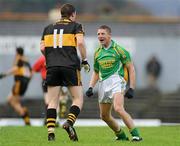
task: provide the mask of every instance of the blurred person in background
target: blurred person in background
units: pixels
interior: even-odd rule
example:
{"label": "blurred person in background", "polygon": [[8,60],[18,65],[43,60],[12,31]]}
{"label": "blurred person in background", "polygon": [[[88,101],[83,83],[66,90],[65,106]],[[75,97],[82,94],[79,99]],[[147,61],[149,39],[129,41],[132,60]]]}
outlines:
{"label": "blurred person in background", "polygon": [[[44,96],[45,108],[45,112],[46,112],[48,105],[50,99],[48,98],[47,93],[47,88],[46,75],[47,71],[46,68],[46,64],[44,55],[41,55],[35,62],[33,65],[32,69],[33,73],[40,73],[42,78],[42,88]],[[67,90],[64,89],[64,91],[61,87],[60,92],[60,100],[59,105],[60,103],[59,107],[60,106],[57,110],[57,112],[61,118],[64,118],[66,113],[67,106],[68,94]],[[44,124],[46,124],[46,117],[45,120]]]}
{"label": "blurred person in background", "polygon": [[13,109],[23,118],[25,125],[30,125],[30,118],[29,113],[27,107],[23,106],[21,102],[21,99],[22,97],[25,93],[27,89],[32,75],[32,71],[31,66],[27,59],[24,55],[24,50],[22,47],[18,47],[17,49],[16,47],[16,54],[13,67],[6,72],[0,74],[0,78],[3,78],[12,75],[14,76],[14,84],[11,92],[7,98],[8,100],[8,102]]}
{"label": "blurred person in background", "polygon": [[157,57],[153,55],[148,61],[146,65],[146,72],[148,76],[148,87],[152,89],[157,89],[157,81],[160,76],[162,68],[161,64],[157,58]]}
{"label": "blurred person in background", "polygon": [[[45,55],[47,70],[47,75],[46,82],[47,80],[48,90],[47,95],[50,100],[48,104],[47,113],[47,117],[48,139],[50,141],[55,141],[55,120],[57,115],[56,110],[58,106],[60,88],[63,86],[67,87],[69,89],[72,99],[72,104],[69,110],[69,113],[67,119],[63,125],[63,127],[69,135],[70,140],[74,141],[78,141],[78,137],[75,130],[74,126],[73,126],[82,108],[83,104],[83,90],[82,86],[80,70],[81,70],[81,66],[84,67],[85,71],[88,72],[90,71],[90,67],[87,61],[86,56],[86,49],[84,41],[84,32],[81,24],[75,22],[76,16],[76,11],[73,5],[69,4],[64,4],[61,8],[61,19],[55,23],[51,24],[44,28],[44,31],[42,36],[41,45],[41,52]],[[82,61],[81,63],[77,52],[78,48],[81,56]]]}
{"label": "blurred person in background", "polygon": [[[89,85],[89,89],[86,91],[86,95],[89,97],[93,95],[93,88],[99,80],[99,88],[98,92],[99,100],[100,115],[102,120],[106,122],[109,127],[113,130],[116,136],[116,140],[120,140],[125,141],[129,140],[122,128],[119,125],[116,120],[112,117],[111,112],[113,106],[116,113],[121,117],[125,124],[128,128],[132,136],[132,141],[141,141],[142,139],[137,128],[135,126],[133,120],[129,114],[125,111],[124,106],[124,97],[130,98],[134,98],[135,80],[135,71],[134,66],[128,51],[121,47],[115,42],[111,38],[111,29],[108,25],[103,25],[98,28],[97,33],[98,39],[101,45],[95,52],[94,59],[94,69]],[[124,78],[124,67],[122,66],[126,66],[129,76],[129,88],[124,96],[124,92],[126,87],[126,82]]]}

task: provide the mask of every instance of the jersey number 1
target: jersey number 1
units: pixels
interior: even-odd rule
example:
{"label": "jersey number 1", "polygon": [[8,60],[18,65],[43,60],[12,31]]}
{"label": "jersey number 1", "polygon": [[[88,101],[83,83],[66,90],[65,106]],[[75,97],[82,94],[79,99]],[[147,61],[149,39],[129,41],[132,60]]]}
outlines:
{"label": "jersey number 1", "polygon": [[[57,48],[57,40],[58,36],[57,38],[58,34],[58,29],[54,29],[53,38],[53,48]],[[64,29],[60,29],[59,37],[58,42],[59,49],[60,48],[62,48],[63,42],[63,33]]]}

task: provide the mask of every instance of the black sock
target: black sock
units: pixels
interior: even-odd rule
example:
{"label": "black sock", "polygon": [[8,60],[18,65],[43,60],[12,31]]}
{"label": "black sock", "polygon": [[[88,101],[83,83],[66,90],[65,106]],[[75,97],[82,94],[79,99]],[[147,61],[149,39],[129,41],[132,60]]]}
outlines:
{"label": "black sock", "polygon": [[78,115],[79,115],[80,111],[80,108],[78,106],[74,105],[72,106],[71,106],[68,116],[68,120],[67,118],[68,124],[69,122],[72,127],[73,125],[74,124],[76,120]]}
{"label": "black sock", "polygon": [[54,131],[52,130],[49,131],[49,128],[52,129],[56,128],[55,127],[57,112],[56,114],[56,109],[47,109],[47,118],[46,122],[47,122],[48,133],[52,133]]}

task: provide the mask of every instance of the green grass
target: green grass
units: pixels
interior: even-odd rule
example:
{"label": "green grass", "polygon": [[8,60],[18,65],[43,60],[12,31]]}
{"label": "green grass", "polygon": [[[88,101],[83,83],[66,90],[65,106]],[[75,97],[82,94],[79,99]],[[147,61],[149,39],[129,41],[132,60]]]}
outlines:
{"label": "green grass", "polygon": [[[140,127],[139,129],[143,138],[143,141],[139,142],[130,142],[115,141],[115,137],[113,132],[107,127],[76,127],[77,135],[78,133],[79,140],[78,142],[74,142],[70,141],[68,137],[66,132],[61,128],[57,128],[55,132],[56,134],[56,141],[52,142],[48,142],[47,139],[47,129],[44,127],[0,127],[0,146],[180,146],[180,126],[163,126],[159,127]],[[127,134],[128,133],[127,128],[123,127],[123,128]],[[128,136],[130,137],[129,133]]]}

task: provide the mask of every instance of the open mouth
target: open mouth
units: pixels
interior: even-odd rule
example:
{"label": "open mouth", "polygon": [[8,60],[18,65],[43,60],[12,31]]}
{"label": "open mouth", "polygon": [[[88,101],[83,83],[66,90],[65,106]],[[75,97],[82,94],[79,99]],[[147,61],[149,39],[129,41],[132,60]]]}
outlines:
{"label": "open mouth", "polygon": [[104,42],[104,39],[99,39],[99,40],[101,43]]}

